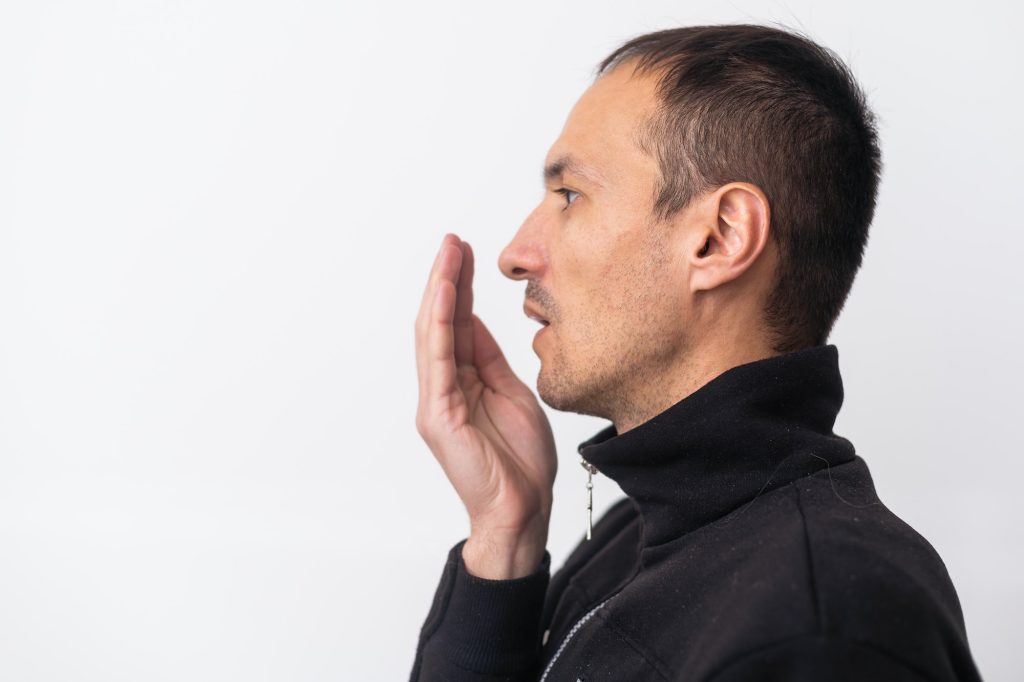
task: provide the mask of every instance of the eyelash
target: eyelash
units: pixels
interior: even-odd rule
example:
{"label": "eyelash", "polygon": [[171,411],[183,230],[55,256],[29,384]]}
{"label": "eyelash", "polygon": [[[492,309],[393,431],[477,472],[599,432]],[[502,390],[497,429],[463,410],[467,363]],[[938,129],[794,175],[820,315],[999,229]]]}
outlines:
{"label": "eyelash", "polygon": [[566,188],[560,188],[553,190],[556,193],[563,195],[566,199],[567,203],[565,207],[563,207],[563,211],[570,207],[573,203],[568,200],[568,193],[572,193],[577,195],[577,199],[580,194],[579,192]]}

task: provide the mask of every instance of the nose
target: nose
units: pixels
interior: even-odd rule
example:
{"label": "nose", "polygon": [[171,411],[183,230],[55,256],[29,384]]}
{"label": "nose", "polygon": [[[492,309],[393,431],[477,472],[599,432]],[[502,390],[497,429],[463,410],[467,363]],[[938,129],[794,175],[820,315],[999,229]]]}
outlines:
{"label": "nose", "polygon": [[504,275],[512,280],[535,279],[541,279],[546,263],[546,251],[541,240],[542,233],[536,220],[536,212],[534,212],[523,223],[512,240],[502,251],[499,256],[498,263],[499,268]]}

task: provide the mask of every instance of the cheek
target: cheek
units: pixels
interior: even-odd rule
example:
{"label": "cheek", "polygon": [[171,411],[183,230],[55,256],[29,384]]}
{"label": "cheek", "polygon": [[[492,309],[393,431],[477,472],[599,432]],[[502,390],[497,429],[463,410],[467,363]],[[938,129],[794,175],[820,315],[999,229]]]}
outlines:
{"label": "cheek", "polygon": [[596,237],[585,243],[574,244],[573,256],[565,261],[575,292],[563,301],[566,319],[574,322],[582,336],[601,330],[620,329],[634,327],[641,322],[650,323],[660,310],[671,303],[665,299],[666,285],[662,280],[670,274],[658,258],[652,258],[649,252],[650,244],[640,242],[632,234],[619,234],[609,239]]}
{"label": "cheek", "polygon": [[638,263],[634,262],[609,270],[603,283],[607,305],[615,309],[616,315],[623,326],[648,327],[669,316],[676,303],[673,297],[670,273],[658,268],[650,262]]}

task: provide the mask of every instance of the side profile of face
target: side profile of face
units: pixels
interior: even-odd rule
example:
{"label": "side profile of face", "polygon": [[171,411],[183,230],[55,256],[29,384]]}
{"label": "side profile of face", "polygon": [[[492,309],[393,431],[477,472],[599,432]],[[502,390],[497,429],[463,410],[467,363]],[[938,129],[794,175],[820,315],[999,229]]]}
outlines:
{"label": "side profile of face", "polygon": [[[611,419],[623,432],[676,401],[664,377],[674,377],[677,385],[687,384],[686,373],[698,371],[686,364],[687,353],[705,329],[693,325],[712,327],[712,306],[694,306],[697,291],[735,277],[757,255],[767,231],[755,240],[741,230],[705,230],[699,216],[731,209],[739,215],[750,209],[752,193],[743,191],[736,209],[717,192],[667,224],[651,215],[659,174],[657,160],[637,147],[632,137],[639,123],[657,107],[654,76],[634,74],[628,61],[598,78],[577,101],[545,160],[545,194],[499,257],[499,267],[508,278],[526,281],[526,313],[547,321],[532,345],[542,363],[536,386],[541,399],[552,408]],[[720,258],[719,267],[709,258],[706,272],[690,267],[707,254]],[[708,254],[707,237],[715,243],[714,254]]]}
{"label": "side profile of face", "polygon": [[637,124],[656,104],[652,78],[629,77],[632,69],[624,65],[600,77],[577,101],[545,161],[545,194],[500,256],[499,267],[510,278],[528,280],[525,300],[534,313],[550,323],[535,337],[534,348],[542,363],[537,385],[539,396],[552,408],[600,416],[622,409],[632,383],[642,382],[678,354],[687,337],[675,292],[679,289],[671,251],[665,248],[664,228],[654,224],[650,214],[658,174],[657,161],[637,148],[630,136]]}

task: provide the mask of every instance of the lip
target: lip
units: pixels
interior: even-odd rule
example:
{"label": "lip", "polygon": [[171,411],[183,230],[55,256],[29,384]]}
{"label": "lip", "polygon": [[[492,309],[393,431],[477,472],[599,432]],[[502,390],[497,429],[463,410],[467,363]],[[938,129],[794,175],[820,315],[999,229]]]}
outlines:
{"label": "lip", "polygon": [[545,335],[549,328],[549,326],[541,326],[536,332],[533,341],[533,346],[536,351],[537,346],[536,345],[539,339]]}
{"label": "lip", "polygon": [[524,301],[523,310],[526,316],[539,322],[546,328],[550,323],[550,322],[543,313],[529,303]]}

